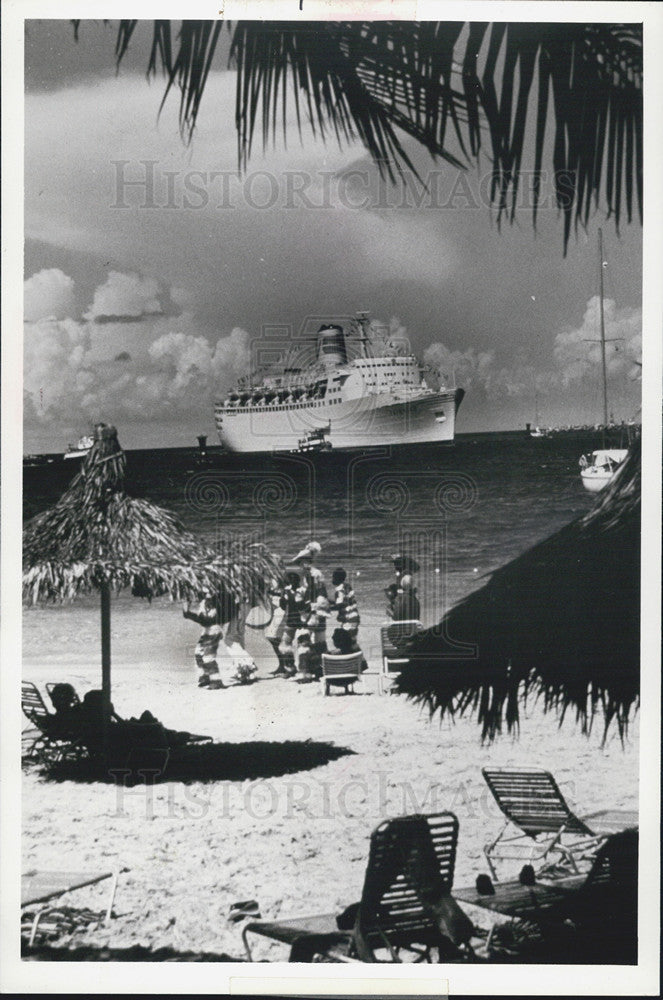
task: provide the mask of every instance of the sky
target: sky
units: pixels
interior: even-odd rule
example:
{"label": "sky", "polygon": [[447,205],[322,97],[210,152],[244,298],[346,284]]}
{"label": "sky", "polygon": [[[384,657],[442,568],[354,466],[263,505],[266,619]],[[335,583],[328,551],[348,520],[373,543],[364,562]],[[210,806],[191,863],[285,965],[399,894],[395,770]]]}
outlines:
{"label": "sky", "polygon": [[610,408],[617,420],[638,416],[641,346],[641,229],[638,221],[616,230],[600,211],[563,252],[562,223],[550,201],[540,209],[537,230],[533,230],[525,183],[516,223],[498,228],[481,193],[487,160],[463,173],[435,161],[407,138],[406,150],[429,189],[384,185],[359,142],[340,147],[296,128],[291,100],[286,144],[280,135],[265,152],[258,141],[245,174],[238,174],[234,113],[236,73],[227,69],[227,39],[210,74],[194,139],[186,146],[178,129],[178,95],[172,94],[159,115],[163,81],[146,82],[150,25],[141,25],[120,72],[114,67],[114,29],[99,22],[83,22],[77,44],[68,21],[28,21],[26,31],[25,188],[24,452],[61,451],[99,420],[115,423],[126,448],[192,445],[202,432],[214,442],[213,403],[279,339],[296,339],[303,326],[368,309],[375,322],[467,391],[457,421],[457,432],[525,427],[527,421],[555,426],[598,421],[601,410],[598,289],[599,285],[598,227],[602,225]]}

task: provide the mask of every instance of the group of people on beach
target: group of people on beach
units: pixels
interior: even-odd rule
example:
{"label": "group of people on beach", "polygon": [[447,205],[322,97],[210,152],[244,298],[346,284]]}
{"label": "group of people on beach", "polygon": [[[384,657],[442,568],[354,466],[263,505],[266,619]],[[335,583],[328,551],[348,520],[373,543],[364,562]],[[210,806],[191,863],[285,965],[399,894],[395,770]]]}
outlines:
{"label": "group of people on beach", "polygon": [[[272,615],[264,633],[277,658],[277,665],[271,676],[290,678],[302,683],[319,679],[322,673],[322,657],[324,653],[344,655],[361,652],[358,642],[360,615],[355,593],[344,567],[338,566],[333,570],[329,592],[322,572],[316,564],[322,548],[318,542],[310,541],[285,566],[284,581],[271,588]],[[183,610],[184,617],[203,626],[195,651],[195,660],[200,672],[199,687],[221,688],[237,683],[250,683],[258,670],[244,647],[245,617],[240,607],[225,608],[214,594],[203,594],[199,607],[194,610],[186,603]],[[387,614],[394,621],[420,619],[420,607],[411,575],[419,565],[411,558],[398,553],[391,556],[394,565],[395,581],[384,591],[388,601]],[[334,628],[328,641],[327,630],[335,616]],[[364,659],[362,670],[368,668]],[[229,622],[224,634],[224,622]]]}

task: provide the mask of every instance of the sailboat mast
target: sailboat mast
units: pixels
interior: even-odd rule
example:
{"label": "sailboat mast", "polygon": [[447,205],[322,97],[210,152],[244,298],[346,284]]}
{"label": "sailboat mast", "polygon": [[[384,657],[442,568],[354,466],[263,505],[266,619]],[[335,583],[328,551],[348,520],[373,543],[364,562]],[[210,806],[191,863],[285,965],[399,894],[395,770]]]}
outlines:
{"label": "sailboat mast", "polygon": [[602,376],[603,390],[603,411],[604,443],[605,446],[605,429],[608,424],[607,378],[606,361],[606,350],[604,306],[603,249],[602,234],[602,230],[600,227],[598,231],[599,243],[599,266],[600,288],[600,321],[601,343]]}

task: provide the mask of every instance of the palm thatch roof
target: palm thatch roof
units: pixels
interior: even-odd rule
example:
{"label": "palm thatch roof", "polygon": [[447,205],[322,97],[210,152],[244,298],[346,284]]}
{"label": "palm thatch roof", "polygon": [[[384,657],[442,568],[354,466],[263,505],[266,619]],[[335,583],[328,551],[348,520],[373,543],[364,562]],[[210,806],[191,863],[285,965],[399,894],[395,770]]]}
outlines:
{"label": "palm thatch roof", "polygon": [[25,525],[23,540],[23,596],[26,603],[63,602],[106,585],[117,592],[130,587],[135,596],[150,598],[168,594],[174,599],[193,598],[199,591],[208,589],[227,599],[224,603],[236,601],[261,602],[269,582],[280,575],[280,566],[262,545],[227,544],[219,550],[212,550],[184,528],[172,513],[148,501],[129,496],[124,490],[126,459],[113,428],[98,426],[96,439],[81,468],[59,501],[51,508],[37,515]]}
{"label": "palm thatch roof", "polygon": [[444,716],[455,717],[474,712],[482,728],[483,739],[492,739],[503,729],[518,730],[521,706],[530,697],[540,697],[545,711],[555,712],[561,722],[570,708],[585,733],[589,732],[596,714],[602,714],[605,730],[615,721],[621,738],[627,730],[630,713],[639,703],[640,653],[640,444],[636,441],[621,469],[590,511],[495,572],[487,584],[454,607],[437,626],[422,633],[410,643],[411,661],[403,670],[396,689]]}

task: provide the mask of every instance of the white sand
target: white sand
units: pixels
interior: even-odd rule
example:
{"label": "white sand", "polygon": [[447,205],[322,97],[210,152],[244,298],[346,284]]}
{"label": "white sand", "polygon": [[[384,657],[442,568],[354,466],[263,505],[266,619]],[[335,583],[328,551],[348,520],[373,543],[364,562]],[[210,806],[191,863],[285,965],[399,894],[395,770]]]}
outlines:
{"label": "white sand", "polygon": [[[143,602],[121,599],[113,608],[113,703],[121,716],[137,715],[147,707],[168,726],[211,735],[217,741],[240,744],[256,741],[329,741],[354,753],[294,774],[272,776],[266,759],[263,780],[172,783],[122,790],[101,783],[49,782],[32,771],[23,778],[23,868],[109,868],[119,862],[131,869],[120,881],[112,926],[77,935],[76,940],[122,948],[137,944],[242,956],[240,929],[225,920],[232,901],[258,899],[264,918],[340,910],[360,896],[371,831],[382,819],[407,812],[452,810],[461,822],[455,885],[465,885],[486,869],[481,847],[501,828],[500,816],[480,775],[484,764],[542,766],[552,770],[569,802],[583,814],[602,808],[637,808],[637,719],[624,748],[615,735],[602,748],[600,725],[590,738],[583,737],[570,717],[561,729],[533,705],[523,720],[519,740],[504,736],[491,746],[481,746],[478,724],[468,719],[442,726],[401,697],[378,697],[374,675],[357,687],[357,695],[323,697],[318,685],[303,686],[266,676],[276,663],[259,633],[249,633],[247,644],[260,666],[260,680],[252,686],[218,691],[198,690],[192,656],[198,628],[182,619],[179,607],[161,601],[148,609]],[[100,686],[98,603],[93,597],[68,608],[28,610],[24,616],[24,676],[42,687],[46,681],[70,681],[81,692]],[[377,615],[362,624],[361,642],[373,669],[377,669]],[[286,959],[285,947],[256,938],[255,959]],[[100,905],[105,891],[98,886],[70,896],[71,905]]]}

